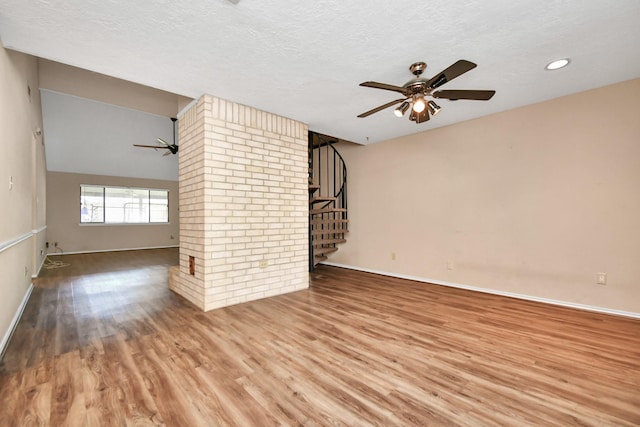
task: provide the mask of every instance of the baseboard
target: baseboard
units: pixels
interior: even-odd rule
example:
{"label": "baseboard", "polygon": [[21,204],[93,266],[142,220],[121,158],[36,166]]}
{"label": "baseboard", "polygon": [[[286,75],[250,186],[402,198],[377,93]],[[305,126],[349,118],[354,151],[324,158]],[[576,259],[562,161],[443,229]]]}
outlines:
{"label": "baseboard", "polygon": [[96,250],[80,251],[76,251],[60,253],[48,253],[47,256],[54,256],[79,254],[94,253],[116,252],[123,251],[145,250],[156,249],[179,248],[179,245],[172,245],[168,246],[143,247],[133,248],[124,248],[114,249]]}
{"label": "baseboard", "polygon": [[612,309],[564,301],[538,297],[529,295],[521,294],[490,289],[444,281],[388,272],[360,267],[329,262],[320,262],[324,265],[360,271],[387,276],[421,282],[485,293],[503,296],[530,301],[538,302],[588,311],[627,317],[640,319],[640,313],[631,312]]}
{"label": "baseboard", "polygon": [[48,255],[45,255],[42,260],[37,270],[32,276],[32,278],[37,278],[46,260],[47,256]]}
{"label": "baseboard", "polygon": [[11,338],[26,306],[33,289],[33,283],[31,283],[28,288],[24,296],[21,304],[15,314],[9,327],[0,343],[0,361],[4,356],[4,354]]}

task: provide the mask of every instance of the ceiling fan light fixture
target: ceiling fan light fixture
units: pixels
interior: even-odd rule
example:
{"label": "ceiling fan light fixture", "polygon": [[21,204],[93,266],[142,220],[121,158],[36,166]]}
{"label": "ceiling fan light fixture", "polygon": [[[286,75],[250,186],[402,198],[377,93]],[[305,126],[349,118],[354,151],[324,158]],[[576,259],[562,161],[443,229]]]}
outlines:
{"label": "ceiling fan light fixture", "polygon": [[571,62],[569,58],[565,58],[561,59],[555,60],[546,65],[545,69],[548,70],[557,70],[566,67]]}
{"label": "ceiling fan light fixture", "polygon": [[441,109],[441,107],[436,104],[433,100],[430,100],[428,103],[428,107],[430,112],[433,116],[437,115],[439,113]]}
{"label": "ceiling fan light fixture", "polygon": [[402,117],[406,112],[409,109],[410,105],[407,101],[403,101],[401,105],[394,110],[394,114],[398,117]]}
{"label": "ceiling fan light fixture", "polygon": [[426,104],[424,98],[421,96],[419,96],[414,99],[413,106],[413,111],[417,113],[421,113],[426,108]]}

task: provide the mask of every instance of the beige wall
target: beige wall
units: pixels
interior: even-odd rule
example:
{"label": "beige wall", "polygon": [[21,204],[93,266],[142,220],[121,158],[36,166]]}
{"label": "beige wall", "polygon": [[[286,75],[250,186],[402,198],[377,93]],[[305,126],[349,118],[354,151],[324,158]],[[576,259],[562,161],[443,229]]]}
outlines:
{"label": "beige wall", "polygon": [[0,352],[5,348],[16,315],[30,288],[31,277],[36,274],[44,258],[45,211],[46,207],[45,193],[46,183],[43,139],[36,131],[42,128],[37,62],[35,58],[7,50],[0,43],[0,137],[3,147],[0,157],[0,238],[0,341]]}
{"label": "beige wall", "polygon": [[[47,177],[47,239],[50,243],[49,253],[61,253],[52,244],[57,241],[60,249],[65,252],[83,252],[175,246],[179,245],[178,192],[178,182],[170,181],[54,172],[53,172],[48,172]],[[110,185],[115,186],[165,189],[169,189],[170,223],[161,225],[80,225],[80,184]]]}
{"label": "beige wall", "polygon": [[[626,82],[470,121],[368,146],[342,144],[338,147],[348,166],[350,231],[348,240],[330,260],[339,264],[380,271],[627,312],[640,313],[640,118],[640,79]],[[608,283],[604,286],[595,284],[598,271],[608,273]],[[440,114],[457,107],[451,102]]]}
{"label": "beige wall", "polygon": [[102,102],[168,117],[176,117],[177,113],[193,99],[171,93],[82,69],[52,61],[39,59],[40,77],[40,84],[41,88],[95,100]]}

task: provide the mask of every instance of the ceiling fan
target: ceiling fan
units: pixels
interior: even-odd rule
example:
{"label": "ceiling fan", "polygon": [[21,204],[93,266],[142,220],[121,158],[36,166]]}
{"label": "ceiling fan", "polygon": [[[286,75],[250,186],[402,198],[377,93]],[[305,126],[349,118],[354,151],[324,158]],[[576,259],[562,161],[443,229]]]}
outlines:
{"label": "ceiling fan", "polygon": [[476,64],[466,60],[459,60],[442,72],[429,79],[420,77],[428,65],[424,62],[417,62],[411,65],[409,69],[415,77],[407,82],[403,86],[399,86],[369,81],[361,83],[360,86],[388,90],[401,93],[404,97],[382,105],[357,116],[363,118],[399,103],[401,104],[393,111],[396,116],[402,117],[411,106],[409,119],[418,123],[427,122],[430,118],[429,114],[436,115],[442,109],[432,100],[426,100],[427,97],[446,99],[453,101],[461,99],[470,100],[489,100],[496,92],[492,90],[435,90],[439,87],[476,67]]}
{"label": "ceiling fan", "polygon": [[173,144],[170,144],[160,138],[156,138],[158,142],[164,145],[144,145],[134,144],[134,146],[138,147],[160,149],[164,149],[169,150],[162,156],[167,156],[170,154],[177,154],[179,147],[176,143],[175,135],[176,131],[176,124],[177,118],[171,118],[173,125]]}

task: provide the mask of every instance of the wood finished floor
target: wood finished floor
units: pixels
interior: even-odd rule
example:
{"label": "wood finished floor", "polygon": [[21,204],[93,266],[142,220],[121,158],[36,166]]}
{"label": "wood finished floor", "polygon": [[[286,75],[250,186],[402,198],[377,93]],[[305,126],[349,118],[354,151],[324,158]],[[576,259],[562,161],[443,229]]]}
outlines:
{"label": "wood finished floor", "polygon": [[0,368],[0,426],[53,425],[103,426],[144,425],[193,426],[349,425],[434,426],[530,426],[640,426],[640,321],[580,311],[323,266],[313,274],[311,289],[203,314],[167,289],[167,268],[177,262],[176,249],[76,255],[53,258],[71,265],[42,272]]}

